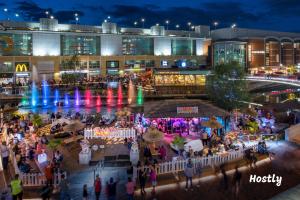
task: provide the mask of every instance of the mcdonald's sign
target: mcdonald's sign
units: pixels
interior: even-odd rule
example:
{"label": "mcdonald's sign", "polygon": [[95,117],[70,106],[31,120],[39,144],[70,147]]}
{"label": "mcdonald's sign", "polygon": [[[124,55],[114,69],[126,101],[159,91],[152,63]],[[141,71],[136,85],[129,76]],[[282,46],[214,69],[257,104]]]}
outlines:
{"label": "mcdonald's sign", "polygon": [[29,62],[16,62],[15,65],[15,72],[28,72],[29,70]]}

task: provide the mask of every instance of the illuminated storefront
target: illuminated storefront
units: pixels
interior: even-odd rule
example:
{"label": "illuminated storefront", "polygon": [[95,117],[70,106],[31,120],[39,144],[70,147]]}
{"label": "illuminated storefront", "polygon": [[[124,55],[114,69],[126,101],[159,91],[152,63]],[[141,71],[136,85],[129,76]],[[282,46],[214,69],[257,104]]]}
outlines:
{"label": "illuminated storefront", "polygon": [[196,41],[191,39],[172,39],[171,42],[171,54],[174,55],[196,55]]}
{"label": "illuminated storefront", "polygon": [[29,62],[15,62],[15,81],[16,83],[20,83],[22,84],[27,83],[30,79],[31,75],[31,71],[30,64]]}
{"label": "illuminated storefront", "polygon": [[157,86],[203,86],[205,85],[206,77],[204,72],[200,71],[195,72],[183,71],[156,71],[154,75],[154,79],[156,87]]}

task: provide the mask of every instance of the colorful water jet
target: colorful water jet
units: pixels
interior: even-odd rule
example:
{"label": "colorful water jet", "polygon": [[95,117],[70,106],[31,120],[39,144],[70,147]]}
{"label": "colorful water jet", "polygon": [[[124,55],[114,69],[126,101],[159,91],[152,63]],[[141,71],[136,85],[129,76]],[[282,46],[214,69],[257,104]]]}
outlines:
{"label": "colorful water jet", "polygon": [[113,93],[112,88],[108,88],[107,93],[107,106],[112,106],[113,102]]}
{"label": "colorful water jet", "polygon": [[102,104],[100,95],[97,95],[96,100],[96,106],[101,106],[101,104]]}
{"label": "colorful water jet", "polygon": [[23,106],[28,106],[29,104],[29,93],[28,89],[25,89],[25,91],[22,97],[21,104]]}
{"label": "colorful water jet", "polygon": [[31,94],[31,106],[35,107],[36,105],[37,107],[38,101],[38,90],[36,86],[35,82],[32,83]]}
{"label": "colorful water jet", "polygon": [[122,103],[123,99],[122,88],[122,86],[120,82],[118,85],[118,96],[117,103],[118,105],[122,105],[123,101]]}
{"label": "colorful water jet", "polygon": [[69,106],[69,96],[66,92],[64,98],[64,104],[65,106]]}
{"label": "colorful water jet", "polygon": [[75,93],[74,100],[75,98],[75,105],[78,106],[80,105],[80,94],[78,90],[78,88],[76,88]]}
{"label": "colorful water jet", "polygon": [[59,96],[59,91],[56,87],[54,94],[54,104],[55,106],[58,105],[60,97]]}
{"label": "colorful water jet", "polygon": [[142,86],[139,86],[138,88],[137,101],[137,105],[141,105],[139,106],[143,105],[144,101],[143,96]]}
{"label": "colorful water jet", "polygon": [[43,80],[42,83],[42,87],[43,101],[43,105],[46,106],[48,105],[49,101],[49,86],[46,80]]}
{"label": "colorful water jet", "polygon": [[130,80],[128,88],[128,104],[130,104],[134,103],[135,95],[135,90],[134,86],[132,82],[132,80]]}
{"label": "colorful water jet", "polygon": [[90,90],[86,90],[85,93],[85,104],[86,106],[90,106],[91,104],[91,91]]}

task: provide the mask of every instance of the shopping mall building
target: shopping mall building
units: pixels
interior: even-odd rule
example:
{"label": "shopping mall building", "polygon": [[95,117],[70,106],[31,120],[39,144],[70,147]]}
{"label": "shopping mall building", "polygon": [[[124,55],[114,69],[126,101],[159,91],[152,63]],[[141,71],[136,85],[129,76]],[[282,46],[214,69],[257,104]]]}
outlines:
{"label": "shopping mall building", "polygon": [[241,66],[247,68],[249,72],[256,73],[259,71],[267,70],[271,73],[280,70],[285,71],[290,67],[300,67],[300,33],[296,33],[280,32],[239,28],[224,28],[211,31],[211,35],[213,42],[213,65],[229,62],[233,60],[239,62]]}
{"label": "shopping mall building", "polygon": [[[208,26],[196,26],[193,31],[171,30],[166,30],[164,26],[154,25],[150,29],[134,28],[128,28],[118,27],[116,23],[105,22],[100,26],[93,26],[73,24],[59,24],[57,19],[42,18],[39,23],[32,23],[8,21],[4,21],[0,22],[0,77],[2,81],[9,81],[13,80],[17,82],[33,79],[37,81],[44,77],[48,78],[59,78],[64,73],[81,73],[88,77],[111,74],[120,74],[131,71],[136,72],[140,72],[148,69],[159,68],[198,68],[201,66],[206,66],[208,62],[208,49],[211,41],[209,37],[210,31]],[[68,64],[70,59],[73,55],[77,55],[79,61],[75,67]]]}

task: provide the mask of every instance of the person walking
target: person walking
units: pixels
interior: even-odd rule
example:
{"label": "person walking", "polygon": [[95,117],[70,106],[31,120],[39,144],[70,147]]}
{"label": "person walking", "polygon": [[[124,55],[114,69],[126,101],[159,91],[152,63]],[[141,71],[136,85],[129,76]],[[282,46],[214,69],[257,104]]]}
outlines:
{"label": "person walking", "polygon": [[128,181],[126,185],[126,190],[128,198],[128,200],[133,200],[134,198],[135,185],[130,177],[128,177]]}
{"label": "person walking", "polygon": [[146,171],[144,169],[140,169],[139,172],[139,182],[140,186],[141,194],[142,195],[146,194],[145,187],[147,175],[146,176]]}
{"label": "person walking", "polygon": [[242,175],[242,173],[238,170],[238,166],[236,166],[235,169],[234,177],[233,177],[234,193],[235,197],[238,198],[240,186]]}
{"label": "person walking", "polygon": [[[88,195],[87,186],[88,185],[84,184],[83,189],[83,200],[88,200]],[[99,194],[99,196],[100,196],[100,195]],[[97,200],[97,197],[96,198]]]}
{"label": "person walking", "polygon": [[114,180],[111,176],[109,183],[107,183],[107,194],[108,200],[115,200],[116,198],[116,186],[118,182],[119,181],[114,181]]}
{"label": "person walking", "polygon": [[63,173],[61,176],[61,181],[59,185],[60,191],[60,200],[70,200],[69,187],[69,183],[65,177],[65,176]]}
{"label": "person walking", "polygon": [[23,198],[23,193],[22,182],[19,178],[19,174],[16,174],[14,179],[12,180],[10,184],[11,188],[11,192],[13,199],[14,200],[22,200]]}
{"label": "person walking", "polygon": [[155,188],[157,184],[157,174],[155,169],[155,165],[151,165],[153,166],[150,166],[150,179],[152,186],[152,194],[155,194]]}
{"label": "person walking", "polygon": [[193,190],[192,179],[194,172],[193,165],[191,159],[188,159],[188,161],[184,170],[184,173],[186,177],[186,185],[185,189],[187,192],[189,188],[188,186],[188,182],[190,182],[190,187],[192,192]]}
{"label": "person walking", "polygon": [[96,200],[99,200],[101,192],[101,180],[98,174],[97,173],[96,178],[94,182],[94,186],[95,192]]}
{"label": "person walking", "polygon": [[45,176],[47,181],[47,185],[52,186],[53,182],[53,173],[54,169],[52,163],[49,162],[45,169]]}
{"label": "person walking", "polygon": [[0,148],[2,160],[3,168],[5,170],[7,170],[9,158],[9,150],[6,144],[6,142],[2,142],[1,148]]}
{"label": "person walking", "polygon": [[220,168],[221,170],[221,174],[222,172],[223,178],[221,184],[222,185],[223,185],[224,190],[227,190],[228,186],[228,177],[225,170],[225,165],[223,164],[221,164]]}

